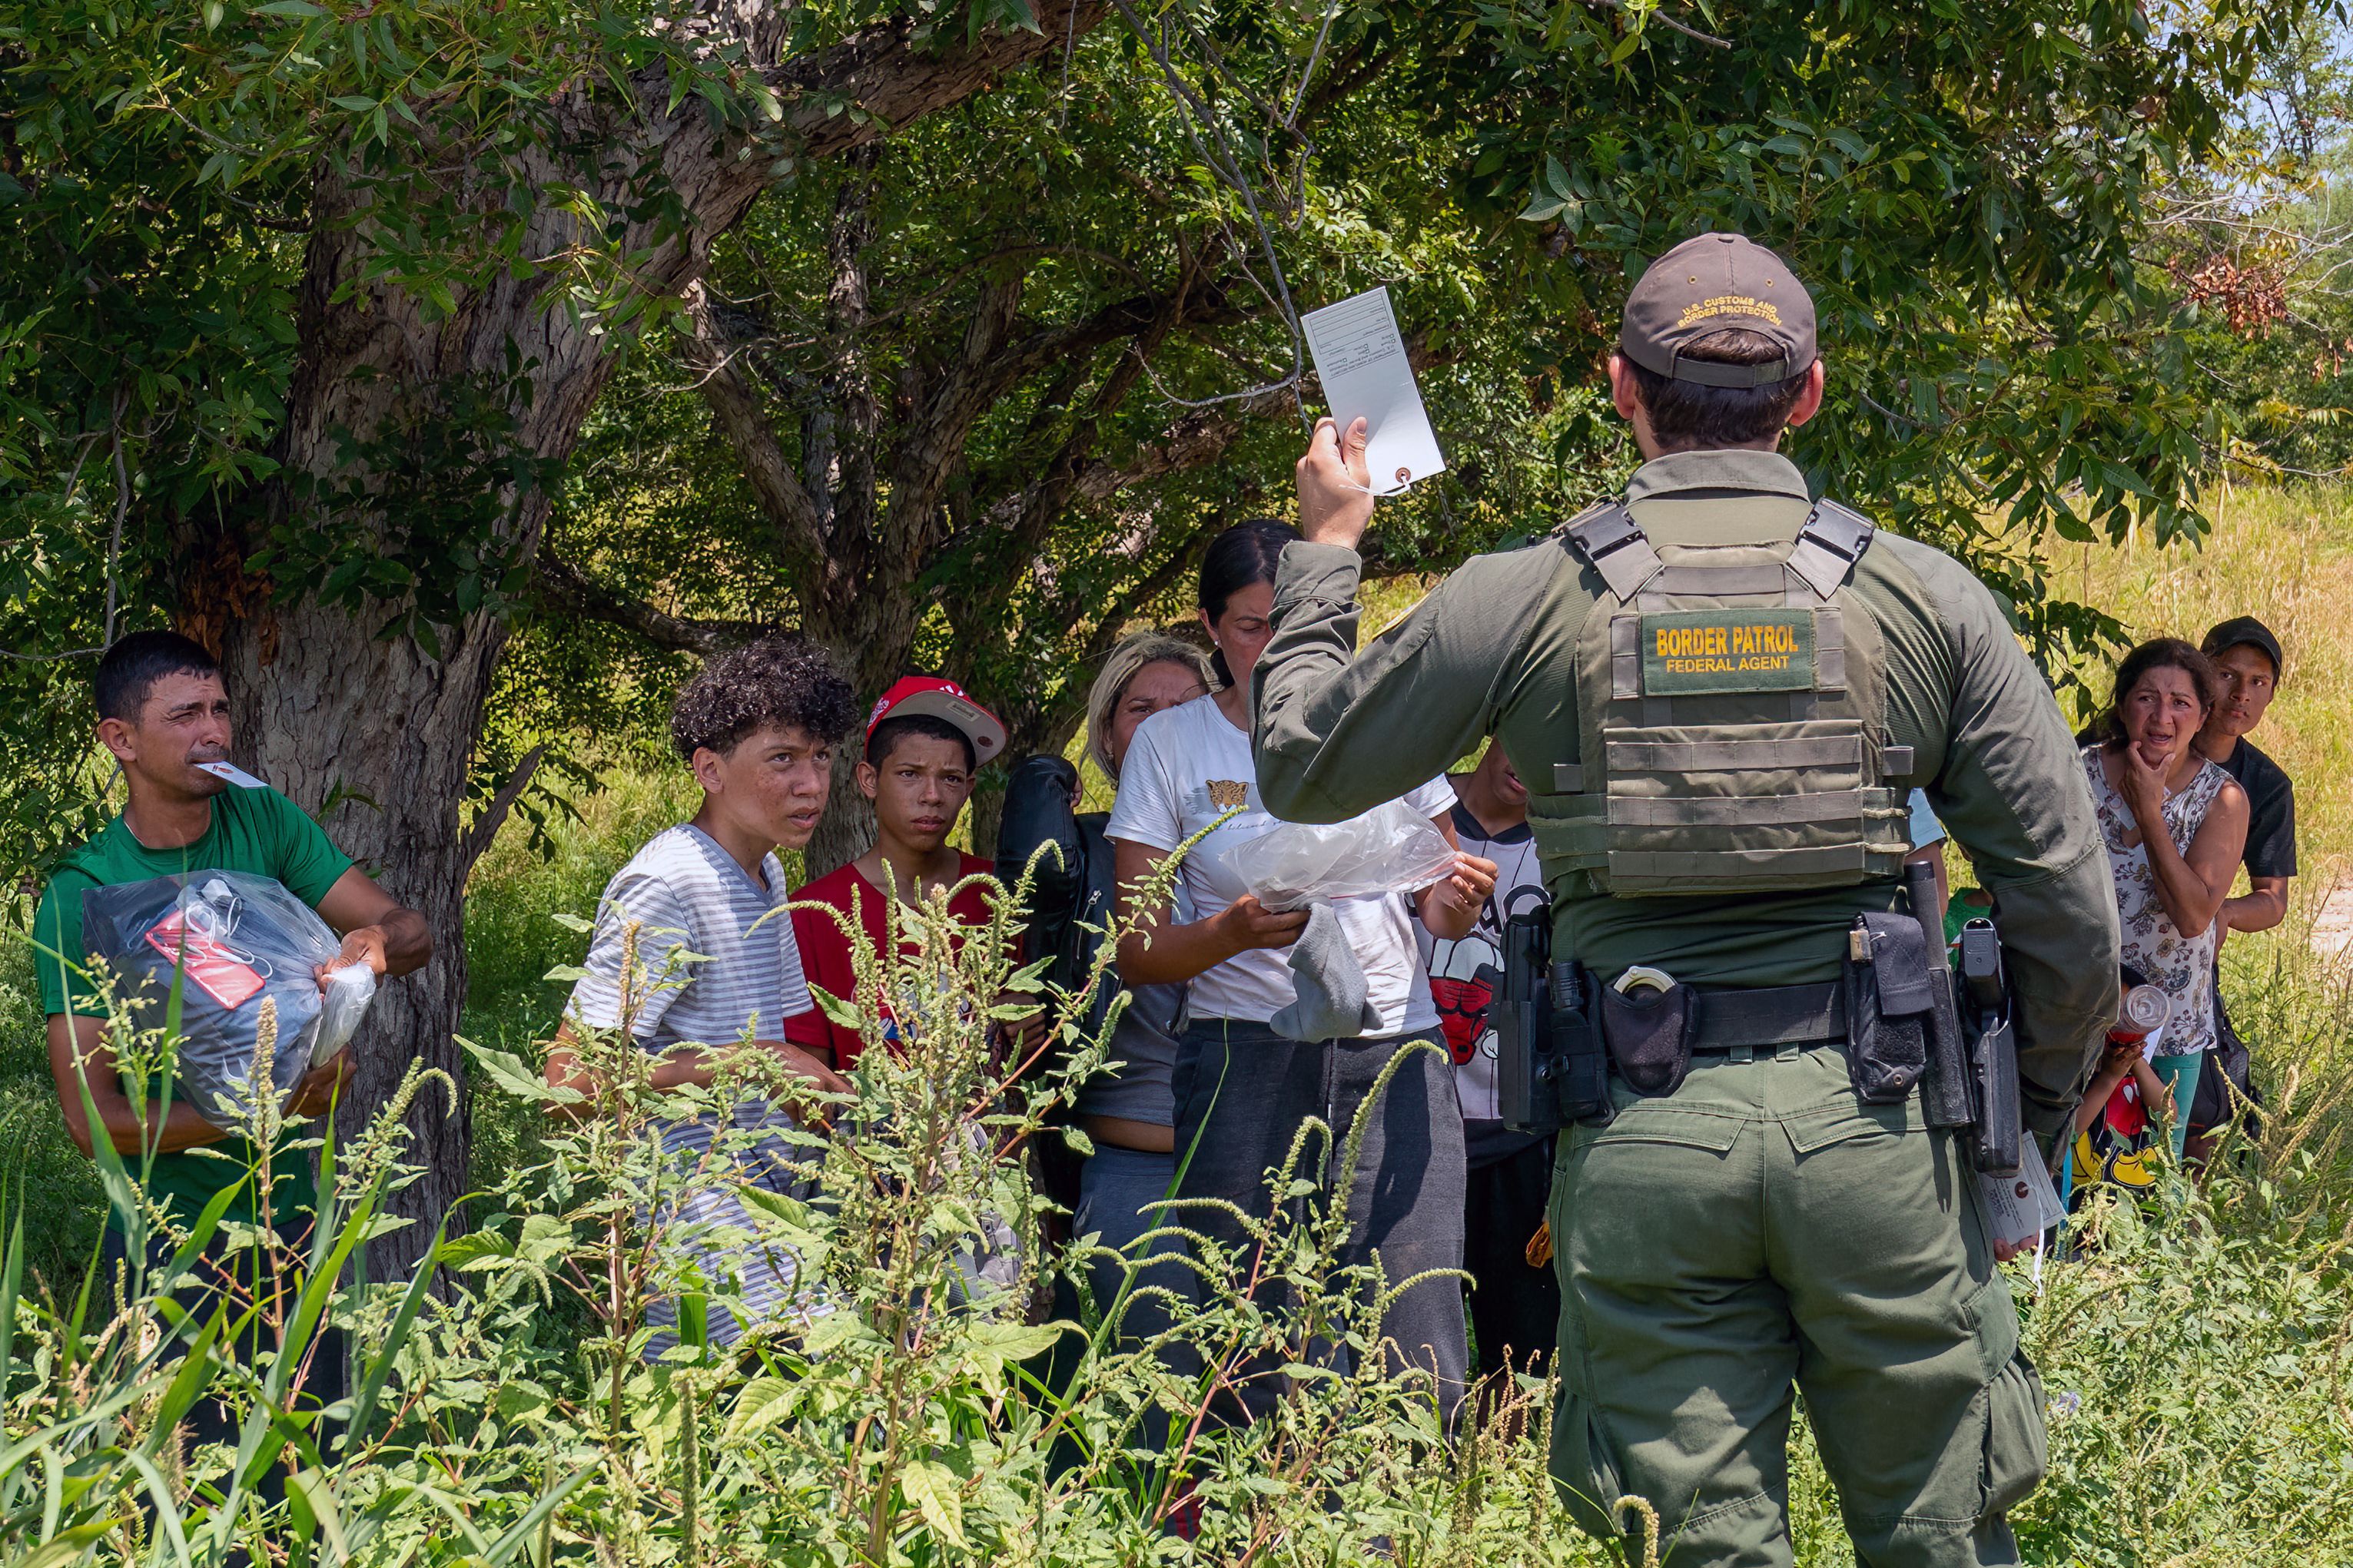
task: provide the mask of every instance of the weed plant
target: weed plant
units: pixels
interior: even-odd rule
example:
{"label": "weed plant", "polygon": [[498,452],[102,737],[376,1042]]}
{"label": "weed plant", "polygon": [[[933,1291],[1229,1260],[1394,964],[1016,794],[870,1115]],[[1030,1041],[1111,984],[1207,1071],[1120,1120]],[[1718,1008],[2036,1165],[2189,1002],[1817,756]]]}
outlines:
{"label": "weed plant", "polygon": [[[1089,1237],[1050,1255],[1027,1161],[1081,1079],[1102,1062],[1080,999],[1046,994],[1008,958],[1018,895],[999,890],[991,927],[960,931],[943,894],[895,908],[885,952],[860,942],[857,994],[824,1004],[867,1039],[849,1096],[814,1096],[748,1041],[723,1054],[712,1087],[661,1092],[627,1027],[630,1009],[679,979],[678,963],[630,965],[621,1028],[577,1034],[595,1091],[550,1087],[527,1056],[477,1047],[482,1077],[544,1119],[542,1163],[512,1172],[480,1201],[486,1218],[410,1281],[353,1283],[344,1268],[398,1180],[391,1119],[355,1152],[322,1144],[321,1223],[303,1237],[230,1226],[229,1245],[291,1290],[267,1302],[227,1298],[190,1315],[163,1294],[174,1269],[139,1270],[72,1298],[26,1290],[18,1244],[0,1277],[0,1337],[33,1348],[1,1393],[0,1561],[345,1563],[1318,1563],[1358,1561],[1377,1548],[1407,1563],[1574,1561],[1566,1524],[1537,1463],[1549,1402],[1541,1382],[1502,1391],[1495,1418],[1515,1439],[1447,1442],[1431,1387],[1382,1373],[1379,1303],[1409,1282],[1337,1264],[1346,1198],[1316,1180],[1343,1130],[1310,1123],[1232,1254],[1202,1244],[1200,1300],[1153,1341],[1122,1332],[1137,1276],[1072,1319],[1039,1321],[1049,1271],[1085,1258]],[[150,1209],[119,1159],[100,1152],[108,1197],[133,1228],[164,1231],[185,1258],[224,1236],[216,1206],[184,1233]],[[789,1258],[797,1287],[786,1306],[732,1345],[709,1331],[722,1309],[749,1321],[743,1280],[758,1257]],[[354,1396],[319,1412],[295,1401],[326,1326],[356,1345]],[[196,1396],[225,1394],[242,1416],[239,1444],[182,1454],[172,1424]],[[117,1041],[140,1077],[166,1070],[170,1032],[116,1018]],[[1235,1428],[1210,1415],[1258,1376],[1283,1387],[1274,1418]],[[274,1352],[238,1361],[217,1347],[258,1314]],[[698,1117],[715,1128],[709,1151],[682,1154],[665,1131]],[[771,1098],[798,1109],[785,1131],[735,1111]],[[549,1332],[566,1297],[586,1332]],[[1019,1026],[1043,1008],[1046,1040],[1029,1048]],[[264,1143],[288,1132],[264,1115],[251,1131]]]}

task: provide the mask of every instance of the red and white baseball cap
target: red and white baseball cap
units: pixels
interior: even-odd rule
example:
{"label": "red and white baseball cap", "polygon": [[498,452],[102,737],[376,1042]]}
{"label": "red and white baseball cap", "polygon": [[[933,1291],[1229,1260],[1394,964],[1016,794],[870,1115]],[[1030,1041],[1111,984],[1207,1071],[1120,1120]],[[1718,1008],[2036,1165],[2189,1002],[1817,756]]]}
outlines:
{"label": "red and white baseball cap", "polygon": [[907,676],[895,682],[871,710],[864,733],[870,742],[874,729],[887,719],[922,715],[940,719],[963,732],[973,744],[976,762],[984,764],[1004,749],[1008,737],[1004,725],[996,717],[972,701],[956,683],[938,677]]}

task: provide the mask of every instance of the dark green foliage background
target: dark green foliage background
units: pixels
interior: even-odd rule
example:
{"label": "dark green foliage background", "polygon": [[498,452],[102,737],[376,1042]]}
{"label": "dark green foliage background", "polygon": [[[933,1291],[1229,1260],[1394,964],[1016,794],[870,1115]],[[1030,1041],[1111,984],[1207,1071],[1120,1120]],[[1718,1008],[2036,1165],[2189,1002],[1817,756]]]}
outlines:
{"label": "dark green foliage background", "polygon": [[[1454,469],[1383,521],[1384,565],[1421,570],[1545,526],[1621,474],[1628,456],[1590,391],[1627,279],[1672,240],[1705,226],[1737,226],[1788,249],[1820,295],[1833,403],[1792,448],[1828,489],[1973,559],[2055,670],[2115,630],[2049,576],[2042,540],[2199,533],[2200,485],[2254,405],[2211,395],[2217,340],[2178,298],[2162,218],[2179,192],[2233,179],[2252,137],[2242,96],[2302,47],[2325,8],[2219,3],[2160,24],[2125,0],[2037,0],[1980,11],[1937,0],[1719,5],[1672,19],[1565,1],[1352,5],[1331,11],[1192,0],[1145,17],[1199,103],[1183,114],[1139,37],[1116,16],[1066,52],[889,140],[882,162],[876,330],[864,344],[886,376],[956,338],[1009,244],[1041,249],[1024,309],[1048,325],[1166,276],[1179,253],[1231,255],[1226,318],[1165,343],[1146,384],[1105,416],[1099,447],[1115,458],[1182,416],[1172,398],[1235,393],[1290,368],[1291,344],[1247,200],[1199,154],[1220,147],[1250,185],[1300,309],[1383,281],[1435,361],[1425,382]],[[533,744],[559,742],[546,786],[579,782],[592,744],[638,740],[685,663],[573,616],[535,621],[530,571],[486,544],[496,520],[458,502],[498,477],[560,486],[554,542],[605,584],[691,616],[792,621],[808,584],[767,532],[680,366],[671,302],[633,295],[625,255],[520,256],[516,214],[572,194],[515,189],[499,212],[453,203],[423,154],[428,124],[481,169],[563,131],[532,106],[579,73],[665,62],[718,123],[762,117],[765,92],[728,58],[688,60],[636,5],[536,0],[491,10],[417,0],[351,10],[297,0],[145,9],[111,0],[8,0],[0,9],[8,87],[0,129],[0,647],[66,655],[103,638],[111,557],[120,628],[213,613],[185,598],[169,542],[267,478],[293,350],[289,321],[316,159],[348,159],[390,216],[367,268],[447,313],[492,268],[538,268],[551,308],[598,321],[628,363],[562,474],[502,446],[499,386],[449,385],[432,439],[410,439],[402,527],[384,538],[302,533],[277,540],[255,590],[381,606],[429,647],[447,616],[499,605],[526,625],[474,763],[483,799]],[[961,660],[983,697],[1069,702],[1072,638],[1092,629],[1029,590],[1050,576],[1103,603],[1222,520],[1282,507],[1297,415],[1276,400],[1214,464],[1069,510],[1041,555],[997,552],[982,528],[926,567],[925,661]],[[770,196],[718,245],[716,294],[758,311],[775,344],[772,401],[793,447],[797,393],[824,375],[822,238],[844,169],[784,157]],[[0,659],[0,855],[32,869],[90,826],[77,736],[82,659]],[[1017,486],[1121,360],[1114,350],[1015,386],[953,456],[949,501]],[[891,9],[861,0],[797,13],[810,46]],[[996,14],[952,9],[922,21],[961,37]],[[1315,97],[1292,129],[1278,123],[1303,80]],[[634,195],[645,211],[676,200],[655,182]]]}

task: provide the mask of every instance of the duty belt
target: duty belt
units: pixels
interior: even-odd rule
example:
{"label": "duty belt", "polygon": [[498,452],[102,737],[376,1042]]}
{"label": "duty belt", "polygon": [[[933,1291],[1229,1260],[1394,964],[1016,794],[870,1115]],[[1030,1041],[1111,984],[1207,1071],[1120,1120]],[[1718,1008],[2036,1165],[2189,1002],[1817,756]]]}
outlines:
{"label": "duty belt", "polygon": [[1792,1044],[1816,1046],[1844,1042],[1849,1030],[1843,988],[1837,981],[1816,984],[1757,988],[1693,987],[1698,1015],[1692,1034],[1692,1051],[1704,1053]]}

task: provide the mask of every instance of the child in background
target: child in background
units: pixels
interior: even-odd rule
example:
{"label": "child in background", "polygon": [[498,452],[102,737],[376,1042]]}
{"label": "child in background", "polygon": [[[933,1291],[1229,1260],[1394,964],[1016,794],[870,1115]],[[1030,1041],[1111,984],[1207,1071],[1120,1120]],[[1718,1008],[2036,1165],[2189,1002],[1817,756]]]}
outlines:
{"label": "child in background", "polygon": [[2124,1015],[2109,1032],[2104,1056],[2078,1109],[2075,1121],[2076,1137],[2067,1172],[2070,1193],[2080,1194],[2103,1182],[2138,1195],[2154,1188],[2158,1176],[2158,1149],[2166,1144],[2176,1112],[2171,1089],[2151,1061],[2151,1047],[2160,1043],[2170,1002],[2167,994],[2127,966],[2124,971]]}

